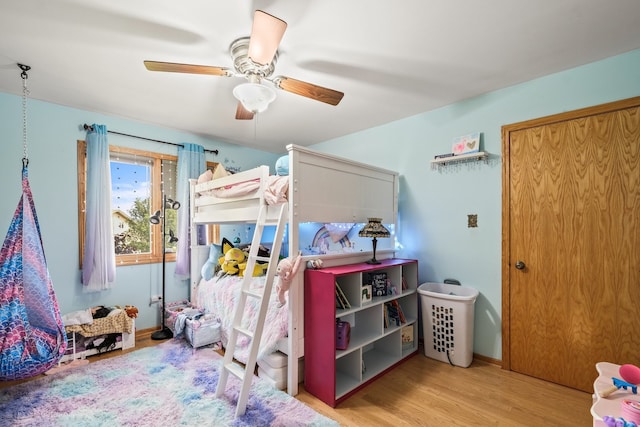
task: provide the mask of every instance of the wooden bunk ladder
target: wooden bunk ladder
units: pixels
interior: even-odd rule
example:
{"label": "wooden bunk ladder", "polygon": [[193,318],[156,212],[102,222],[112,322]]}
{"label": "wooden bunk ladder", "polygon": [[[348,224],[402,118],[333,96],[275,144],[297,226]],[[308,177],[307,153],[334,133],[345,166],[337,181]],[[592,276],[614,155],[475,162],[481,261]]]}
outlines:
{"label": "wooden bunk ladder", "polygon": [[[288,207],[287,203],[275,206],[263,204],[260,208],[251,245],[244,276],[241,286],[241,292],[234,313],[232,326],[215,395],[219,398],[224,394],[229,372],[242,381],[241,391],[238,397],[235,417],[244,415],[250,390],[262,333],[274,281],[288,213]],[[272,248],[269,257],[258,257],[258,252],[265,226],[277,224]],[[266,277],[263,290],[251,290],[252,275],[256,261],[268,262]],[[233,359],[239,334],[250,338],[249,356],[247,362],[244,366]],[[251,330],[248,319],[244,319],[246,302],[248,298],[256,298],[259,302],[260,306],[255,328]],[[280,209],[277,222],[268,221],[268,209]]]}

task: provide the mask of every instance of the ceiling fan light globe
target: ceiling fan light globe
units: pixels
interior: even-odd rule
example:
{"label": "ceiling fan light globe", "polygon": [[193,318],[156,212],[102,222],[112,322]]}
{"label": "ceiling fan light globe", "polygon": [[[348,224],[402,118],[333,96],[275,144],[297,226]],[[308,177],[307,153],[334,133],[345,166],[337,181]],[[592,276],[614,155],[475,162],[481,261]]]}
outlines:
{"label": "ceiling fan light globe", "polygon": [[234,97],[240,101],[246,110],[255,113],[260,113],[266,110],[271,102],[275,101],[276,95],[275,90],[267,86],[257,83],[244,83],[235,87],[233,91]]}

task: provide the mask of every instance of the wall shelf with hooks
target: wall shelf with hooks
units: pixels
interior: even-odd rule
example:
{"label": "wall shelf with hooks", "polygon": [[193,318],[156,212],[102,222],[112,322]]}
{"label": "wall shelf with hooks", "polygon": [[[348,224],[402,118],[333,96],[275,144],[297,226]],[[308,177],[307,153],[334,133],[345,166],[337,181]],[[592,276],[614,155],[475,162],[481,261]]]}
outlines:
{"label": "wall shelf with hooks", "polygon": [[477,161],[485,161],[487,164],[489,157],[489,152],[477,152],[446,157],[438,158],[431,160],[431,165],[433,169],[450,164],[463,163]]}

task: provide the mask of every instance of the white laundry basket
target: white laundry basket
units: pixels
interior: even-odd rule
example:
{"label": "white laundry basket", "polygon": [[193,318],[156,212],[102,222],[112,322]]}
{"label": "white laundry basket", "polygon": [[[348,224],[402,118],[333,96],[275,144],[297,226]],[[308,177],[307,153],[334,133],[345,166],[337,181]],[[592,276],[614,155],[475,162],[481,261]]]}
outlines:
{"label": "white laundry basket", "polygon": [[421,310],[423,326],[424,350],[425,356],[462,367],[467,367],[471,364],[473,357],[473,339],[474,309],[475,301],[479,293],[474,289],[456,285],[429,282],[419,285],[418,290],[421,300]]}

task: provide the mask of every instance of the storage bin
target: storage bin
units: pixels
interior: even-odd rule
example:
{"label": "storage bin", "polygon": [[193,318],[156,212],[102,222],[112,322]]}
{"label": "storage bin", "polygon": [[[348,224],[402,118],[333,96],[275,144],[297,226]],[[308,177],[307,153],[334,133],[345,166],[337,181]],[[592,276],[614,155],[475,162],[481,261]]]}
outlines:
{"label": "storage bin", "polygon": [[425,356],[462,367],[467,367],[471,364],[473,357],[473,343],[474,309],[475,301],[479,293],[474,289],[456,285],[429,282],[419,285],[418,290],[421,300],[421,310],[423,326],[424,350]]}
{"label": "storage bin", "polygon": [[288,366],[288,359],[287,355],[279,351],[275,351],[275,352],[264,355],[259,359],[257,361],[258,365],[261,366],[265,364],[272,368],[280,368]]}
{"label": "storage bin", "polygon": [[[176,334],[175,325],[178,314],[185,312],[186,309],[190,312],[197,311],[190,302],[186,300],[171,302],[166,304],[165,309],[165,317],[164,315],[165,326],[171,330],[174,335]],[[162,309],[162,305],[160,305],[159,309]]]}
{"label": "storage bin", "polygon": [[220,332],[221,324],[219,320],[211,315],[203,315],[201,318],[195,319],[187,318],[185,321],[185,329],[184,334],[187,341],[194,348],[196,348],[215,343],[221,341],[221,334]]}
{"label": "storage bin", "polygon": [[[280,352],[274,352],[261,358],[257,361],[258,367],[258,376],[265,379],[276,388],[283,390],[287,388],[288,360],[286,355]],[[304,360],[298,360],[298,378],[301,380],[304,376]]]}

